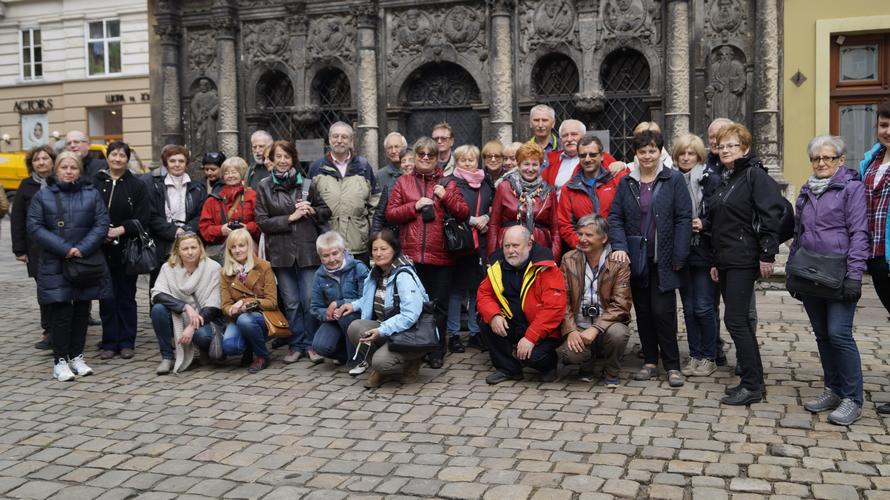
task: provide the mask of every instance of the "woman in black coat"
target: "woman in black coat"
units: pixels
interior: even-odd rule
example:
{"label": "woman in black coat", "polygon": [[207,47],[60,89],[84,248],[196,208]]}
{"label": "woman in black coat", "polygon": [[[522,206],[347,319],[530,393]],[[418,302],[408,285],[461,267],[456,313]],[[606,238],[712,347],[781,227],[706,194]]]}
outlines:
{"label": "woman in black coat", "polygon": [[130,239],[138,236],[140,229],[148,229],[150,207],[145,184],[127,168],[131,153],[129,146],[125,142],[117,141],[108,145],[106,155],[109,169],[99,171],[94,177],[94,184],[101,194],[108,211],[110,222],[103,247],[111,277],[113,297],[99,301],[103,332],[99,355],[102,360],[112,359],[117,352],[126,360],[134,356],[137,323],[136,282],[139,275],[131,275],[126,272],[124,260],[124,251]]}
{"label": "woman in black coat", "polygon": [[[27,230],[27,212],[35,195],[47,185],[47,179],[51,177],[56,156],[54,149],[48,145],[33,147],[26,156],[25,161],[30,177],[23,180],[17,190],[11,213],[11,231],[12,249],[17,260],[26,263],[28,276],[37,279],[40,254],[39,244]],[[48,306],[40,304],[40,323],[43,330],[43,338],[35,344],[35,348],[45,350],[51,348],[50,331],[50,311]]]}
{"label": "woman in black coat", "polygon": [[80,179],[82,164],[78,154],[66,151],[58,155],[55,164],[55,183],[38,192],[32,201],[27,218],[27,231],[32,234],[42,250],[37,279],[39,304],[50,306],[52,311],[51,331],[54,362],[53,376],[60,381],[73,380],[75,375],[83,376],[93,374],[84,361],[83,353],[89,317],[90,300],[109,298],[112,294],[110,279],[107,270],[96,284],[84,285],[69,281],[64,272],[68,259],[85,258],[99,252],[108,230],[109,220],[101,195],[93,186]]}
{"label": "woman in black coat", "polygon": [[[634,380],[649,380],[657,377],[657,364],[660,356],[671,387],[684,386],[685,379],[681,372],[677,339],[676,290],[685,283],[683,272],[689,253],[692,230],[692,204],[683,174],[664,165],[660,159],[664,140],[659,132],[647,130],[635,136],[632,142],[637,159],[633,165],[633,170],[621,180],[609,213],[610,237],[613,251],[610,258],[619,262],[630,262],[632,274],[645,268],[645,272],[632,276],[631,288],[641,344],[645,359],[643,368],[634,376]],[[647,218],[652,218],[649,226],[644,228]],[[645,248],[645,261],[643,255],[637,248]]]}

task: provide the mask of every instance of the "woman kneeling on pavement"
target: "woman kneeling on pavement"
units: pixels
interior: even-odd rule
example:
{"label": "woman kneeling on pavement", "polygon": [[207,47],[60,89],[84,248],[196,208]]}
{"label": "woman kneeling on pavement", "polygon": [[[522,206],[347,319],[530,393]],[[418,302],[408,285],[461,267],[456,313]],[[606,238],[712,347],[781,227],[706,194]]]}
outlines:
{"label": "woman kneeling on pavement", "polygon": [[256,373],[268,367],[270,362],[266,342],[268,333],[262,311],[274,311],[278,309],[276,279],[270,263],[255,256],[254,240],[248,229],[240,228],[231,232],[227,238],[221,281],[221,307],[223,314],[232,321],[226,329],[223,339],[223,351],[225,355],[242,355],[242,364],[249,364],[248,372]]}
{"label": "woman kneeling on pavement", "polygon": [[345,241],[341,235],[333,230],[321,235],[315,243],[322,265],[316,270],[310,310],[320,324],[313,339],[313,349],[320,355],[333,360],[342,366],[354,357],[355,345],[347,339],[347,329],[355,315],[342,316],[336,315],[336,309],[346,303],[360,299],[365,281],[369,273],[368,267],[362,262],[352,257],[345,248]]}
{"label": "woman kneeling on pavement", "polygon": [[[793,274],[800,258],[815,258],[823,267],[823,272],[835,267],[844,278],[841,286],[828,297],[800,292],[798,296],[802,301],[813,328],[823,369],[825,390],[818,397],[803,404],[807,410],[814,413],[833,410],[828,416],[828,422],[839,425],[850,425],[860,418],[863,401],[863,379],[860,355],[852,333],[853,320],[857,303],[861,295],[861,280],[866,268],[869,246],[865,188],[857,173],[844,166],[846,148],[842,137],[826,136],[814,137],[808,148],[813,174],[801,189],[796,204],[797,223],[786,272],[789,276]],[[831,255],[837,265],[831,267]],[[793,290],[790,276],[788,290]],[[808,266],[802,259],[799,265]]]}
{"label": "woman kneeling on pavement", "polygon": [[[407,353],[390,351],[387,337],[408,329],[418,321],[423,309],[423,304],[429,300],[411,261],[401,254],[401,245],[390,230],[386,229],[372,235],[370,239],[370,250],[374,268],[365,281],[361,298],[335,309],[339,318],[355,312],[360,314],[360,318],[352,322],[348,329],[349,340],[355,345],[363,344],[367,345],[370,370],[365,386],[369,388],[379,387],[387,376],[401,374],[402,383],[416,382],[421,364],[422,353]],[[393,297],[398,289],[399,307],[395,310]],[[365,350],[360,346],[359,351]]]}
{"label": "woman kneeling on pavement", "polygon": [[209,349],[213,334],[211,323],[220,316],[220,265],[207,257],[199,236],[188,231],[175,239],[169,259],[161,268],[151,292],[151,317],[162,359],[156,370],[157,374],[179,373],[186,370],[193,361],[195,345],[204,350]]}

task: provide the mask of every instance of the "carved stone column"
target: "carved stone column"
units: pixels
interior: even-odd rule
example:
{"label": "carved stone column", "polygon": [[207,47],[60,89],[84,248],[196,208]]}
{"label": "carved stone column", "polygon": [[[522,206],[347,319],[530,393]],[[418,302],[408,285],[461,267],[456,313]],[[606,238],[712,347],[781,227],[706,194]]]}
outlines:
{"label": "carved stone column", "polygon": [[689,9],[688,0],[668,0],[668,24],[671,28],[666,31],[667,41],[666,48],[667,68],[665,80],[667,84],[666,95],[666,109],[665,113],[666,127],[665,141],[668,148],[673,139],[689,132],[690,122],[690,68],[689,45]]}
{"label": "carved stone column", "polygon": [[218,141],[221,151],[228,156],[235,156],[240,154],[239,139],[237,72],[235,46],[235,37],[237,30],[237,13],[227,0],[219,0],[215,3],[212,14],[211,24],[215,31],[217,42],[217,55],[219,62],[219,81],[218,85],[219,99]]}
{"label": "carved stone column", "polygon": [[[161,48],[161,94],[160,99],[163,111],[160,130],[161,146],[169,144],[183,144],[181,108],[181,94],[179,69],[180,49],[182,38],[182,31],[179,16],[172,5],[167,0],[158,0],[157,4],[155,32],[159,37]],[[159,157],[159,150],[152,156]]]}
{"label": "carved stone column", "polygon": [[379,155],[378,95],[378,83],[376,48],[376,33],[378,21],[378,8],[376,0],[356,7],[357,25],[358,75],[358,121],[357,126],[358,154],[368,159],[375,165],[379,162]]}
{"label": "carved stone column", "polygon": [[757,38],[756,43],[756,57],[754,105],[754,140],[755,152],[774,178],[781,183],[785,181],[779,161],[779,96],[780,92],[779,71],[779,17],[777,0],[757,0],[755,16]]}
{"label": "carved stone column", "polygon": [[514,6],[514,0],[489,0],[488,4],[491,18],[490,69],[490,93],[491,97],[490,120],[493,135],[503,144],[513,143],[513,69],[511,16]]}

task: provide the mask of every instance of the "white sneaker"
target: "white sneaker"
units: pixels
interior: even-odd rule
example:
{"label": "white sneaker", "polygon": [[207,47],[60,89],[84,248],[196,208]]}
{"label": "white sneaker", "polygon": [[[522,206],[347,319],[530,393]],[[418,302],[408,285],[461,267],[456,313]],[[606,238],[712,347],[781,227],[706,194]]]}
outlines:
{"label": "white sneaker", "polygon": [[355,377],[362,374],[369,368],[369,364],[365,361],[363,361],[348,371],[348,374]]}
{"label": "white sneaker", "polygon": [[95,372],[85,363],[83,354],[82,354],[69,361],[69,365],[72,371],[78,376],[86,376],[91,375]]}
{"label": "white sneaker", "polygon": [[76,379],[74,374],[69,367],[68,362],[63,358],[59,358],[58,362],[55,365],[53,371],[53,376],[59,381],[70,381]]}
{"label": "white sneaker", "polygon": [[689,358],[687,364],[679,371],[685,376],[691,376],[698,367],[700,360],[693,358]]}

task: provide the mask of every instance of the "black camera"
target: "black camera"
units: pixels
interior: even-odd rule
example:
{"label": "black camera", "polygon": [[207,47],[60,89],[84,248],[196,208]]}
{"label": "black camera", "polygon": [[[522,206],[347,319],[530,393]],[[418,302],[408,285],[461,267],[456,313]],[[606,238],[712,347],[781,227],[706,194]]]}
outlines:
{"label": "black camera", "polygon": [[595,318],[600,315],[600,311],[599,304],[582,304],[581,308],[581,313],[584,317],[589,318]]}
{"label": "black camera", "polygon": [[253,302],[246,304],[244,307],[244,311],[247,312],[253,312],[258,311],[260,306],[259,302]]}
{"label": "black camera", "polygon": [[226,225],[232,230],[234,230],[239,229],[244,227],[243,223],[239,221],[231,221]]}
{"label": "black camera", "polygon": [[426,205],[421,208],[421,213],[423,222],[428,223],[435,221],[435,213],[433,205]]}

